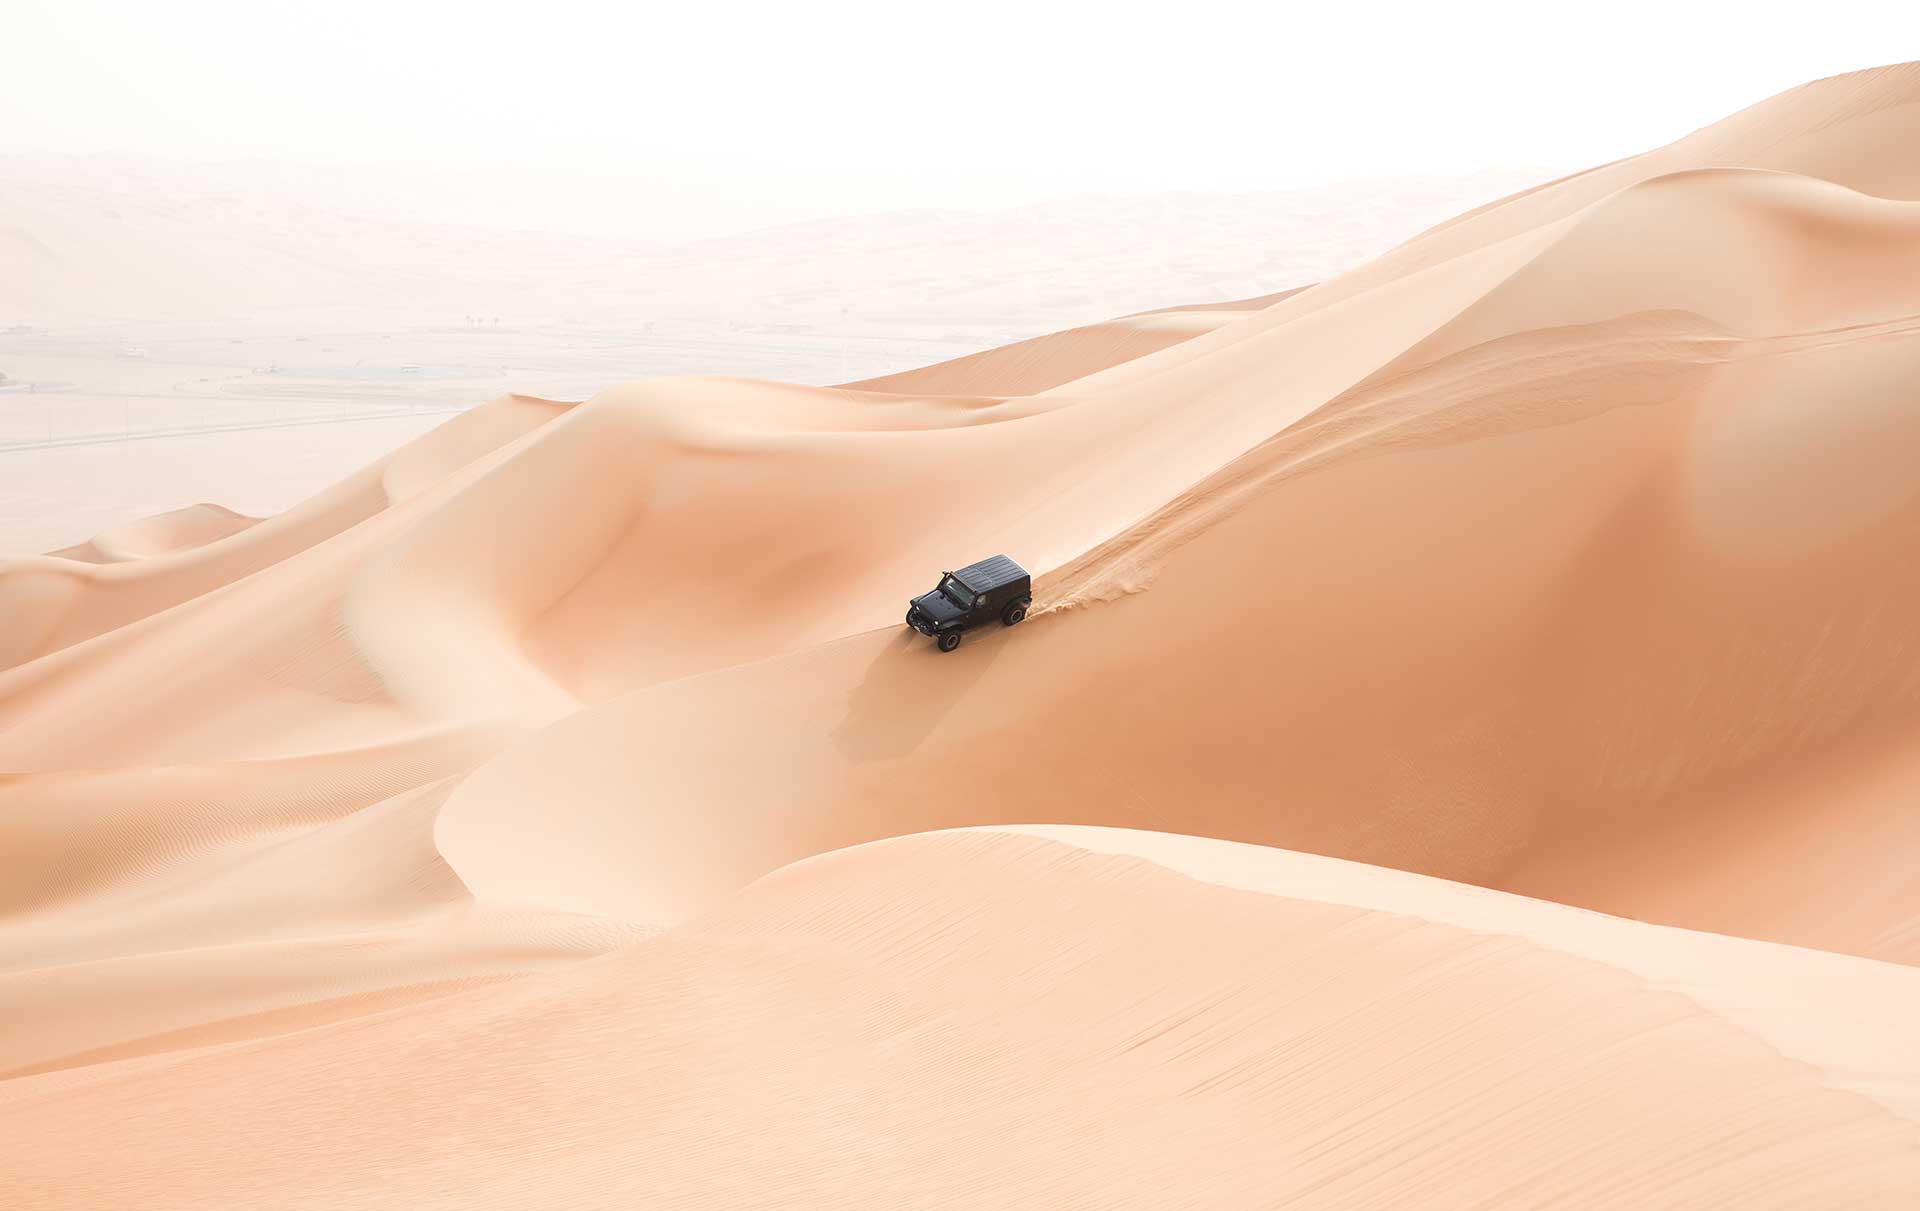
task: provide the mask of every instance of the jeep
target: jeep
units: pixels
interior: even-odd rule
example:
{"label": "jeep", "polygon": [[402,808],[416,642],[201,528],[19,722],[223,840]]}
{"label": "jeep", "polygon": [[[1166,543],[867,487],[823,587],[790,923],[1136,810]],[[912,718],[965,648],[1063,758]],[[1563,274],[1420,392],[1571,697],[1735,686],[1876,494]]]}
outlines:
{"label": "jeep", "polygon": [[906,616],[907,626],[933,639],[940,651],[951,652],[959,645],[963,631],[996,619],[1006,626],[1014,626],[1025,618],[1032,601],[1030,574],[1006,555],[996,555],[958,570],[944,573],[935,589],[911,600]]}

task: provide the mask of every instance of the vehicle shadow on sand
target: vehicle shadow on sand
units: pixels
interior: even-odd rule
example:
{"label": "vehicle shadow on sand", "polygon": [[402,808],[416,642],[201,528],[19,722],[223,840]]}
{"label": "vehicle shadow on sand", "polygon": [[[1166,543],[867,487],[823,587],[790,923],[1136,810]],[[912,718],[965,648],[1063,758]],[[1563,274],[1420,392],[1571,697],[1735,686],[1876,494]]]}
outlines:
{"label": "vehicle shadow on sand", "polygon": [[841,754],[858,763],[894,759],[912,752],[948,716],[1004,650],[1008,629],[993,624],[969,632],[957,651],[941,654],[928,638],[903,627],[881,647],[862,680],[848,695],[846,714],[830,735]]}

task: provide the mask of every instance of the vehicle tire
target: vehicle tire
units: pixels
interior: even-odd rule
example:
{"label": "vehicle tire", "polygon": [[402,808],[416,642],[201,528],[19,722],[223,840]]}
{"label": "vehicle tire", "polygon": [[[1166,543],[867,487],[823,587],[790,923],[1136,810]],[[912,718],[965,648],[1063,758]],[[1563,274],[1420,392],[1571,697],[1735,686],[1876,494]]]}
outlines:
{"label": "vehicle tire", "polygon": [[938,647],[941,652],[950,652],[956,649],[961,641],[961,634],[957,631],[950,631],[941,634],[936,641]]}
{"label": "vehicle tire", "polygon": [[1003,624],[1007,626],[1016,625],[1026,617],[1030,602],[1024,599],[1018,599],[1010,604],[1002,615]]}
{"label": "vehicle tire", "polygon": [[917,629],[914,625],[912,617],[912,611],[910,608],[905,617],[905,624],[910,629]]}

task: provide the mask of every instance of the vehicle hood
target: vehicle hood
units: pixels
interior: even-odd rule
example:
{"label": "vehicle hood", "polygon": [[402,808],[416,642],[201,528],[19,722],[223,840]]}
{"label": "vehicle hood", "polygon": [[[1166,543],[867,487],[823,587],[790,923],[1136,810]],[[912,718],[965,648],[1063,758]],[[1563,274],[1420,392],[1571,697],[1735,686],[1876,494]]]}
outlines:
{"label": "vehicle hood", "polygon": [[937,590],[915,597],[911,602],[926,617],[935,623],[941,623],[955,619],[962,615],[963,611]]}

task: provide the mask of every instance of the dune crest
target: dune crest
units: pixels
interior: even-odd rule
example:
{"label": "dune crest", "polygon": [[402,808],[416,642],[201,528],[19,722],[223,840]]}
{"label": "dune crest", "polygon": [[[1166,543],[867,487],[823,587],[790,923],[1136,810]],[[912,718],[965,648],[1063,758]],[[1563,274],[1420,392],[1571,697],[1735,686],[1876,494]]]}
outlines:
{"label": "dune crest", "polygon": [[[1658,149],[1483,206],[1317,286],[1232,303],[1176,305],[835,388],[711,376],[626,383],[576,405],[512,395],[475,408],[284,515],[254,520],[207,505],[118,527],[80,548],[0,562],[0,974],[0,1128],[19,1145],[4,1201],[36,1205],[954,1205],[964,1188],[997,1205],[1901,1206],[1920,1196],[1920,902],[1910,855],[1920,851],[1920,563],[1920,64],[1813,82]],[[1001,550],[1038,575],[1032,619],[938,655],[898,619],[939,571]]]}
{"label": "dune crest", "polygon": [[201,503],[135,521],[97,536],[84,544],[49,553],[53,557],[92,563],[125,562],[199,547],[239,532],[261,520],[234,512],[216,504]]}

